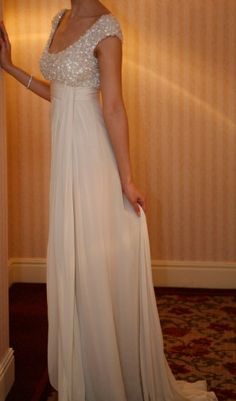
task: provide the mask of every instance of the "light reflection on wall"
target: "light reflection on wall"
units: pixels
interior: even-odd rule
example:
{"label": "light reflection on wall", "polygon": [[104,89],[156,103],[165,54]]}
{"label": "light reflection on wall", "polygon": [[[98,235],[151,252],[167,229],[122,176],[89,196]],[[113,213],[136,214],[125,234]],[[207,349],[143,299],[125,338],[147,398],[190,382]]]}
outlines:
{"label": "light reflection on wall", "polygon": [[[221,123],[226,125],[226,128],[236,129],[236,122],[231,119],[227,118],[221,111],[219,111],[209,104],[209,103],[187,91],[187,90],[176,83],[170,81],[167,77],[159,75],[157,71],[150,68],[150,66],[139,64],[132,60],[126,59],[126,68],[132,70],[130,71],[137,69],[139,74],[144,77],[149,79],[152,84],[151,86],[157,90],[159,85],[167,86],[172,93],[173,96],[181,97],[185,97],[190,103],[194,103],[192,107],[196,106],[202,109],[202,113],[210,114],[212,119],[217,119]],[[235,130],[231,133],[235,134]]]}

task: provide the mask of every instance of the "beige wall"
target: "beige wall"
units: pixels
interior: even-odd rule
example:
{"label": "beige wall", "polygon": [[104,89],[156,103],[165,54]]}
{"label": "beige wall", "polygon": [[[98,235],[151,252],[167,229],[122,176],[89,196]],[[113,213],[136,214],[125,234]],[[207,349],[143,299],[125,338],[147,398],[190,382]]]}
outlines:
{"label": "beige wall", "polygon": [[[235,52],[236,44],[236,0],[128,0],[110,1],[105,2],[119,18],[124,32],[124,92],[129,117],[131,153],[134,171],[137,182],[147,197],[147,213],[152,257],[159,260],[236,261],[236,187],[235,183],[236,161],[236,123],[235,104],[236,82],[235,78],[236,66]],[[11,257],[45,257],[48,225],[48,200],[50,155],[49,104],[28,91],[11,78],[7,76],[7,105],[9,188],[9,252]],[[40,76],[38,64],[39,57],[49,32],[51,18],[58,9],[69,6],[69,2],[56,0],[48,2],[31,0],[6,0],[5,20],[12,43],[14,62],[35,75]]]}

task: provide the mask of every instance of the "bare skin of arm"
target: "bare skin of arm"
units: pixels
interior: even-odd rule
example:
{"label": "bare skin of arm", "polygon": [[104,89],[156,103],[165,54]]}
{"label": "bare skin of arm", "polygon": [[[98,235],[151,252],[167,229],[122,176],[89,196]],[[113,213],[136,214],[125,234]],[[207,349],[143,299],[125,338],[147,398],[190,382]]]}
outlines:
{"label": "bare skin of arm", "polygon": [[[13,64],[11,56],[11,45],[5,26],[2,20],[0,23],[0,30],[1,34],[0,39],[0,66],[8,73],[14,77],[14,78],[25,86],[28,84],[30,76],[28,73]],[[50,101],[50,83],[37,79],[33,76],[29,89],[36,94],[41,97],[49,101]]]}
{"label": "bare skin of arm", "polygon": [[103,112],[104,118],[117,161],[120,177],[123,192],[131,203],[137,214],[140,215],[139,204],[145,211],[145,203],[144,198],[134,183],[132,174],[129,150],[129,139],[127,115],[123,100],[122,89],[122,44],[119,38],[113,36],[101,41],[97,46],[95,53],[98,59],[100,72],[100,80],[103,108]]}

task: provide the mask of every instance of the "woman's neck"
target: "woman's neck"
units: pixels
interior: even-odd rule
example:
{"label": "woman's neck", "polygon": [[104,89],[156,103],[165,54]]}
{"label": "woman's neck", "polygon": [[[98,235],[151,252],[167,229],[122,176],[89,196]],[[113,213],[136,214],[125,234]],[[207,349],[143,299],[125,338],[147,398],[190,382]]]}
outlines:
{"label": "woman's neck", "polygon": [[101,5],[98,0],[71,0],[71,10],[70,17],[82,16],[87,15],[99,13],[100,9],[101,9]]}

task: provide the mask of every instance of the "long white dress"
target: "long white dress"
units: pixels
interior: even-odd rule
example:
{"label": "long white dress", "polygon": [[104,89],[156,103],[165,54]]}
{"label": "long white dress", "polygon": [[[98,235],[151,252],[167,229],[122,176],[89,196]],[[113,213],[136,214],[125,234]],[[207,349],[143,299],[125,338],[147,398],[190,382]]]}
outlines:
{"label": "long white dress", "polygon": [[153,287],[148,233],[145,214],[142,208],[139,218],[122,191],[117,164],[103,117],[99,94],[99,72],[97,59],[93,52],[99,41],[115,35],[122,41],[122,32],[117,18],[112,14],[104,14],[74,43],[58,53],[49,52],[54,33],[66,9],[62,9],[53,18],[51,32],[40,59],[40,69],[45,78],[51,81],[51,165],[49,231],[47,258],[48,342],[48,367],[50,382],[58,392],[59,401],[196,401],[217,400],[215,394],[208,391],[204,380],[193,383],[176,380],[169,367],[164,354],[162,334]]}

